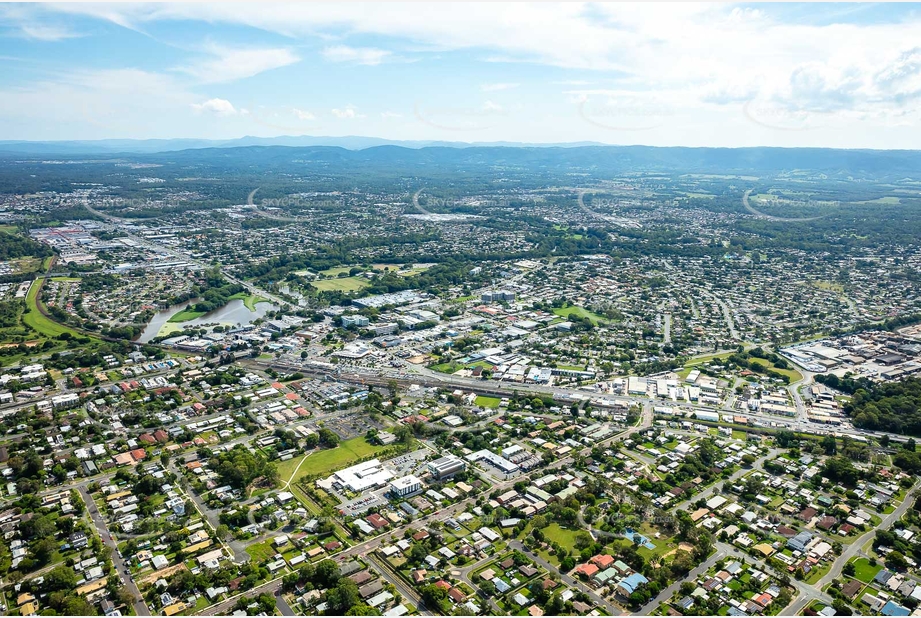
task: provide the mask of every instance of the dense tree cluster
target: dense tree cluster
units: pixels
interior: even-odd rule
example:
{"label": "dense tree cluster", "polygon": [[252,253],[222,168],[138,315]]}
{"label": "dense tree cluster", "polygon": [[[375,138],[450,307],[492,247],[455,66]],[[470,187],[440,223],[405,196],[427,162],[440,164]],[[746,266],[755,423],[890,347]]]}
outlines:
{"label": "dense tree cluster", "polygon": [[212,467],[220,478],[221,482],[237,489],[244,489],[257,479],[262,479],[263,485],[274,486],[278,480],[278,474],[275,464],[271,462],[261,454],[252,452],[243,445],[237,445],[228,451],[216,454],[211,461]]}
{"label": "dense tree cluster", "polygon": [[[857,427],[906,435],[921,436],[921,378],[908,378],[901,381],[860,385],[853,394],[851,401],[845,404],[844,409]],[[827,381],[828,386],[833,386]]]}

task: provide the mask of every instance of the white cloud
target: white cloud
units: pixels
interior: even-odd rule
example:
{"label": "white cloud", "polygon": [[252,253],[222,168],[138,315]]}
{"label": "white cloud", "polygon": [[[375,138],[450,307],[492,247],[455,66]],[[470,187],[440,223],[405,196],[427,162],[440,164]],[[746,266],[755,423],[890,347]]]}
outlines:
{"label": "white cloud", "polygon": [[297,108],[292,108],[292,111],[296,117],[300,120],[315,120],[316,116],[310,112],[306,110],[302,110]]}
{"label": "white cloud", "polygon": [[290,50],[285,48],[249,49],[233,49],[220,46],[209,46],[208,51],[212,57],[187,66],[178,67],[178,70],[194,77],[202,83],[216,83],[229,82],[251,77],[263,72],[294,64],[301,59]]}
{"label": "white cloud", "polygon": [[500,105],[488,100],[483,103],[482,108],[483,111],[496,112],[501,112],[504,108]]}
{"label": "white cloud", "polygon": [[220,116],[229,116],[236,115],[238,112],[230,102],[224,99],[214,98],[201,103],[194,103],[190,105],[195,111],[211,113]]}
{"label": "white cloud", "polygon": [[323,57],[332,62],[345,62],[366,65],[378,65],[392,53],[388,51],[374,48],[358,48],[341,45],[324,48],[322,52]]}
{"label": "white cloud", "polygon": [[518,83],[486,83],[480,85],[480,90],[484,92],[492,92],[508,90],[517,88],[521,85]]}
{"label": "white cloud", "polygon": [[[916,36],[921,27],[921,13],[901,11],[890,19],[858,21],[839,8],[820,7],[791,11],[760,4],[757,9],[723,4],[660,5],[626,4],[465,4],[423,5],[330,3],[294,5],[135,3],[131,4],[47,5],[8,9],[22,12],[25,17],[7,20],[17,31],[23,23],[49,25],[62,13],[88,15],[140,31],[153,23],[227,25],[251,28],[290,37],[290,49],[245,51],[239,57],[225,50],[210,50],[183,70],[201,83],[239,79],[296,61],[295,44],[324,40],[322,54],[328,61],[366,65],[397,61],[401,52],[435,63],[455,51],[452,62],[524,62],[553,67],[544,82],[551,82],[573,97],[570,101],[600,115],[639,104],[626,93],[680,112],[684,134],[700,140],[728,136],[727,141],[747,140],[727,120],[732,113],[748,129],[741,107],[754,101],[762,112],[782,116],[786,110],[848,115],[871,122],[917,113],[921,89],[921,59]],[[524,72],[498,64],[490,67],[489,79],[500,85],[524,80]],[[357,118],[357,110],[339,109],[342,118]],[[862,127],[862,136],[876,135],[869,124]],[[565,131],[545,124],[546,132]],[[185,110],[202,96],[184,102]],[[355,100],[364,109],[372,104]],[[384,45],[393,52],[371,46]]]}
{"label": "white cloud", "polygon": [[404,116],[403,115],[395,112],[389,111],[385,111],[380,114],[382,118],[388,119],[395,118],[401,118]]}
{"label": "white cloud", "polygon": [[365,116],[357,112],[357,108],[352,105],[348,105],[343,108],[334,108],[330,111],[334,116],[340,119],[349,119],[364,118]]}
{"label": "white cloud", "polygon": [[24,37],[42,41],[58,41],[73,38],[80,37],[81,35],[65,27],[49,25],[27,24],[21,24],[20,29]]}
{"label": "white cloud", "polygon": [[49,22],[47,17],[40,7],[25,5],[4,4],[0,9],[0,22],[18,28],[18,35],[24,38],[41,41],[53,42],[83,36],[66,26]]}

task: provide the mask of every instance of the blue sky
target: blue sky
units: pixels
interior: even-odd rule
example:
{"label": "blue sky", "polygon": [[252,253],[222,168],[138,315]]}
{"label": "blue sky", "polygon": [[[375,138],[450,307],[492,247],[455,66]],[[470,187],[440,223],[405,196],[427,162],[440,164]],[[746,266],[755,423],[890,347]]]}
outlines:
{"label": "blue sky", "polygon": [[0,139],[233,138],[248,135],[359,135],[398,139],[543,142],[598,141],[603,143],[699,146],[802,146],[916,148],[921,144],[921,5],[909,4],[703,4],[647,5],[551,4],[336,4],[208,4],[0,5]]}

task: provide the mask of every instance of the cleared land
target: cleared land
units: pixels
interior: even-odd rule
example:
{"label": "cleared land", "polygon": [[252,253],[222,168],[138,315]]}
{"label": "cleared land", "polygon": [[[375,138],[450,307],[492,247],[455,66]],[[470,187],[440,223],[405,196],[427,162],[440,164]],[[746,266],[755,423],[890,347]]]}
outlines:
{"label": "cleared land", "polygon": [[758,364],[768,368],[778,373],[789,377],[791,382],[796,382],[803,379],[802,374],[795,370],[789,369],[783,369],[775,367],[771,362],[765,359],[755,358],[750,359]]}
{"label": "cleared land", "polygon": [[486,408],[497,408],[501,401],[500,399],[495,397],[481,396],[477,396],[474,403],[478,406]]}
{"label": "cleared land", "polygon": [[335,277],[342,273],[347,273],[351,270],[352,266],[341,266],[319,271],[321,273],[319,274]]}
{"label": "cleared land", "polygon": [[339,291],[348,292],[361,290],[371,284],[366,279],[354,277],[345,277],[343,278],[324,279],[311,282],[313,287],[321,291]]}
{"label": "cleared land", "polygon": [[571,319],[573,317],[584,318],[588,318],[595,324],[607,321],[605,318],[585,308],[577,306],[570,306],[553,309],[553,313],[558,316]]}
{"label": "cleared land", "polygon": [[552,523],[543,529],[544,535],[547,540],[558,544],[571,552],[575,551],[575,546],[578,534],[582,533],[587,535],[588,532],[578,529],[565,529],[556,523]]}

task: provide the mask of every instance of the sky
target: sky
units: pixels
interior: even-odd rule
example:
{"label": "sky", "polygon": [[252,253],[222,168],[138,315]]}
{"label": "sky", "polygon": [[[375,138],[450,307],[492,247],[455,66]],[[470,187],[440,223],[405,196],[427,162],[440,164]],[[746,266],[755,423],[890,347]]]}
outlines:
{"label": "sky", "polygon": [[766,146],[909,149],[921,147],[921,4],[444,4],[436,3],[204,4],[145,3],[139,4],[0,4],[0,140],[30,140],[271,137],[284,135],[371,136],[394,140],[554,143],[586,141],[663,146]]}

